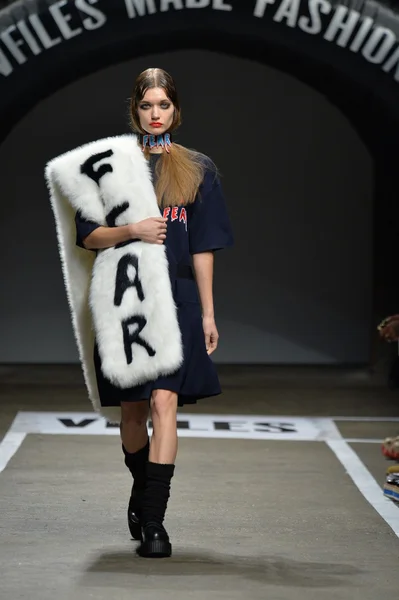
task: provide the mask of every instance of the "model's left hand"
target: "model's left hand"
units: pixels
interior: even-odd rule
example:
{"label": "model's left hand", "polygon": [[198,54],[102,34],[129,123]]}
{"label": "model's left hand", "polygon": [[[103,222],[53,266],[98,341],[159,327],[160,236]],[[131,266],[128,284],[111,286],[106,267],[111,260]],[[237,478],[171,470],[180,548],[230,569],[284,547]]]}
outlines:
{"label": "model's left hand", "polygon": [[214,318],[208,317],[203,317],[203,328],[205,336],[205,342],[208,355],[212,354],[216,350],[218,343],[219,336],[218,332]]}

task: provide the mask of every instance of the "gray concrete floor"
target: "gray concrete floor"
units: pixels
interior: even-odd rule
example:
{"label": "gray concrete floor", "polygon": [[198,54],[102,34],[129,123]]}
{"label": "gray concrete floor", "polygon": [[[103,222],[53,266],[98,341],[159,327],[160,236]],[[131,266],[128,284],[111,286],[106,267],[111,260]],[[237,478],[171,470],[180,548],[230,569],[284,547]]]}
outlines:
{"label": "gray concrete floor", "polygon": [[[62,435],[29,435],[0,476],[0,600],[83,600],[168,599],[334,600],[396,598],[399,582],[399,539],[361,494],[325,442],[237,440],[182,438],[166,523],[174,545],[174,556],[169,560],[149,561],[137,558],[126,528],[125,511],[131,482],[123,464],[118,436]],[[386,421],[336,421],[339,430],[345,438],[379,439],[397,432],[399,423],[391,422],[388,417],[399,417],[399,391],[389,391],[383,382],[360,370],[229,368],[220,369],[225,394],[218,399],[204,401],[183,412],[224,414],[321,416],[384,417]],[[91,411],[78,367],[0,367],[0,440],[19,411]],[[350,444],[377,481],[382,485],[387,464],[377,443]]]}

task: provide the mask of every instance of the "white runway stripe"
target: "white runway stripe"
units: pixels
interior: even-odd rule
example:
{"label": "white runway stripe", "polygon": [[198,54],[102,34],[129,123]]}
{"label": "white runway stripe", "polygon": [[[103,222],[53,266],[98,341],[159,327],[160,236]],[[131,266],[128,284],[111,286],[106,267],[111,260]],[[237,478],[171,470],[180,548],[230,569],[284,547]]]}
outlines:
{"label": "white runway stripe", "polygon": [[382,439],[378,438],[344,438],[346,442],[351,443],[375,444],[383,445],[382,444]]}
{"label": "white runway stripe", "polygon": [[326,442],[343,466],[354,483],[365,498],[391,528],[399,538],[399,510],[389,499],[384,498],[381,488],[355,452],[344,439],[340,440],[330,440]]}
{"label": "white runway stripe", "polygon": [[20,447],[26,437],[26,433],[18,432],[14,432],[10,429],[6,434],[3,439],[0,443],[0,473],[4,470],[10,460]]}
{"label": "white runway stripe", "polygon": [[[395,423],[395,424],[399,422],[399,417],[391,417],[387,416],[385,417],[381,417],[367,416],[369,417],[361,416],[333,416],[328,418],[334,421],[359,422],[386,422]],[[398,425],[395,425],[396,430],[397,429]]]}

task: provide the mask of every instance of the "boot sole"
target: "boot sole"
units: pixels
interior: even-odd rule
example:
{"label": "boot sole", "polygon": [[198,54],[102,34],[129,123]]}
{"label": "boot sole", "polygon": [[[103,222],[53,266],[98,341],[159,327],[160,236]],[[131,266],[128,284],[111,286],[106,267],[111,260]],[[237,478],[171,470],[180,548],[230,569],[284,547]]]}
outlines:
{"label": "boot sole", "polygon": [[137,552],[141,557],[150,558],[157,558],[170,557],[172,553],[172,547],[170,543],[163,541],[158,540],[154,541],[149,541],[142,543]]}

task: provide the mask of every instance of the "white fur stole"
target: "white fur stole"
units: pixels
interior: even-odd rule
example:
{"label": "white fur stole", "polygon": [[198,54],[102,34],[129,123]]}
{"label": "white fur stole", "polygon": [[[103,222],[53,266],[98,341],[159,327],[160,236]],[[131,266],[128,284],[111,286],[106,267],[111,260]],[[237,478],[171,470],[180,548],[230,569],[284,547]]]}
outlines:
{"label": "white fur stole", "polygon": [[183,358],[182,343],[169,275],[165,247],[140,241],[99,251],[97,256],[76,246],[74,214],[79,209],[83,216],[100,224],[114,226],[137,222],[149,217],[160,216],[148,165],[133,134],[102,139],[70,151],[50,161],[46,166],[45,175],[50,194],[50,199],[55,218],[64,278],[78,350],[89,395],[95,409],[111,420],[119,420],[119,411],[100,407],[93,363],[93,345],[96,338],[104,376],[119,388],[128,388],[173,372],[181,366]]}

